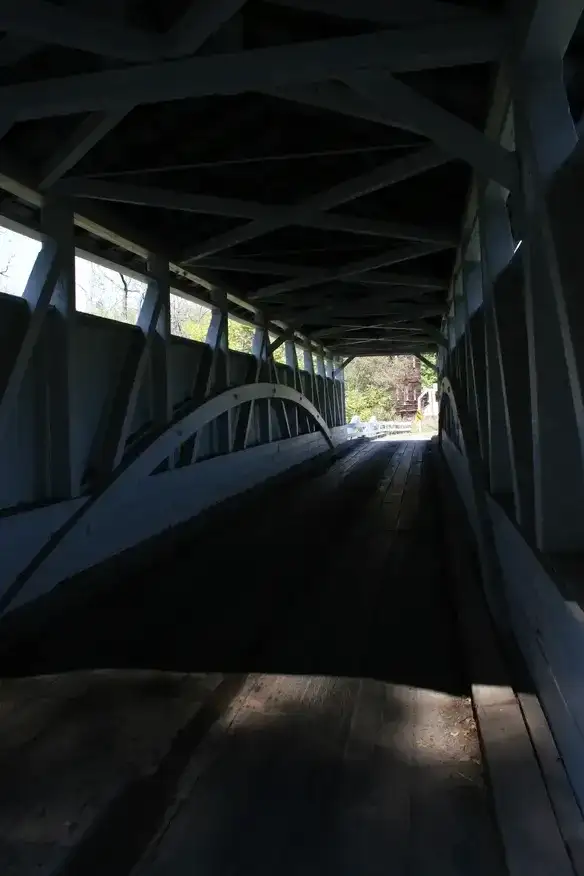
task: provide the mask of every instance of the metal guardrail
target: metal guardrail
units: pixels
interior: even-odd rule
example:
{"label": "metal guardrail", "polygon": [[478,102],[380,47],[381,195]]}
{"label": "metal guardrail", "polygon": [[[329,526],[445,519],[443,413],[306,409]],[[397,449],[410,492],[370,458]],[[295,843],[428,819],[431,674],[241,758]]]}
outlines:
{"label": "metal guardrail", "polygon": [[411,432],[413,427],[411,421],[401,421],[391,421],[356,423],[349,424],[349,433],[354,436],[373,437],[390,434],[406,434]]}

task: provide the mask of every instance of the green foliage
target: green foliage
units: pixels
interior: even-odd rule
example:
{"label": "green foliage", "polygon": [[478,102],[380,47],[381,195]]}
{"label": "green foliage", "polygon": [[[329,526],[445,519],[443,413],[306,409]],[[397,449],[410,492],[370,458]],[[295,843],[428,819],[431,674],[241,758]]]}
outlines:
{"label": "green foliage", "polygon": [[181,325],[181,333],[183,336],[199,342],[205,342],[210,321],[211,314],[210,311],[204,314],[200,320],[188,319]]}
{"label": "green foliage", "polygon": [[[436,372],[422,361],[421,362],[420,370],[422,389],[431,388],[433,384],[437,382],[437,377]],[[435,365],[436,363],[436,353],[427,353],[424,357]]]}
{"label": "green foliage", "polygon": [[379,420],[390,420],[396,412],[385,390],[376,386],[369,386],[359,390],[354,386],[348,385],[346,392],[346,408],[348,421],[357,414],[364,422],[374,416]]}
{"label": "green foliage", "polygon": [[365,421],[374,416],[379,420],[392,420],[396,413],[396,391],[412,374],[412,356],[395,356],[393,357],[375,357],[357,358],[345,368],[347,420],[356,415]]}
{"label": "green foliage", "polygon": [[232,350],[250,354],[252,351],[253,338],[255,329],[251,326],[240,323],[230,318],[228,327],[229,339],[229,346]]}

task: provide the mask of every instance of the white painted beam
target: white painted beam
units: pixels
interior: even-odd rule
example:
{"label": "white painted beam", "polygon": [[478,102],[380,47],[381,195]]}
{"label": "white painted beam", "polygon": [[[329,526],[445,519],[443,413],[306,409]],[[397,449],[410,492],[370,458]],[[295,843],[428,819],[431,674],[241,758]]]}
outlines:
{"label": "white painted beam", "polygon": [[[307,227],[341,231],[363,235],[445,243],[454,247],[457,243],[457,235],[446,230],[427,228],[406,222],[371,220],[365,217],[356,217],[339,214],[307,214],[303,216],[296,215],[297,207],[286,205],[273,206],[245,200],[187,193],[147,186],[109,182],[96,179],[70,178],[59,184],[59,191],[75,197],[82,197],[115,202],[128,203],[143,206],[212,215],[270,221],[279,221],[283,210],[295,211],[297,224]],[[360,178],[371,185],[378,176],[370,173]]]}
{"label": "white painted beam", "polygon": [[439,244],[429,244],[412,244],[391,250],[384,253],[349,263],[334,269],[315,269],[298,278],[288,280],[262,288],[250,296],[251,300],[260,300],[277,296],[281,294],[342,278],[347,278],[382,267],[421,257],[442,250],[443,246]]}
{"label": "white painted beam", "polygon": [[517,174],[514,155],[466,122],[419,94],[409,86],[397,80],[386,71],[358,71],[345,77],[346,85],[331,82],[285,89],[268,89],[275,96],[392,127],[398,127],[428,137],[453,158],[459,158],[469,164],[484,177],[494,179],[509,190],[514,186]]}
{"label": "white painted beam", "polygon": [[309,217],[409,178],[444,163],[448,160],[443,152],[436,147],[429,146],[383,165],[370,172],[348,180],[306,199],[297,205],[279,209],[269,218],[260,219],[211,239],[200,245],[184,258],[184,262],[190,263],[228,248],[256,238],[288,225],[301,224]]}
{"label": "white painted beam", "polygon": [[52,186],[73,167],[101,140],[128,114],[132,107],[128,107],[112,113],[95,113],[85,118],[75,129],[71,136],[60,145],[45,163],[41,171],[40,189],[46,189]]}
{"label": "white painted beam", "polygon": [[149,104],[201,96],[239,93],[321,80],[354,72],[364,66],[402,72],[493,61],[500,57],[507,42],[507,25],[503,20],[489,19],[488,21],[451,23],[397,31],[391,30],[362,35],[250,50],[238,53],[171,61],[5,86],[0,89],[0,104],[19,121],[92,111],[113,111],[132,104]]}

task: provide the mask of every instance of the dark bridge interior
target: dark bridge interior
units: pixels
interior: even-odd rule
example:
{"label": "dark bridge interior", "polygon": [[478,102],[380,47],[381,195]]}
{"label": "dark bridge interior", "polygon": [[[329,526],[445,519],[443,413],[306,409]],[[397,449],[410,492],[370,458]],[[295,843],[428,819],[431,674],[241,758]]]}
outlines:
{"label": "dark bridge interior", "polygon": [[[584,544],[584,360],[582,340],[582,144],[576,127],[584,105],[583,0],[545,0],[510,4],[421,0],[0,0],[0,218],[3,223],[43,241],[22,295],[0,294],[0,872],[9,876],[201,876],[345,874],[349,876],[583,876],[584,761],[582,687],[581,551]],[[344,367],[354,355],[419,354],[437,349],[441,412],[438,441],[371,441],[347,427]],[[135,326],[84,313],[77,306],[75,252],[147,283]],[[171,290],[213,309],[206,337],[200,341],[171,332]],[[229,315],[254,325],[251,351],[237,352],[229,346]]]}
{"label": "dark bridge interior", "polygon": [[[319,338],[335,355],[420,349],[436,343],[470,184],[471,167],[463,160],[485,126],[495,68],[504,51],[509,32],[494,3],[399,3],[297,0],[130,3],[66,3],[46,9],[36,25],[27,14],[28,2],[5,14],[0,26],[9,30],[0,43],[0,96],[3,108],[2,170],[15,181],[1,206],[4,214],[30,225],[39,224],[38,206],[24,185],[74,198],[75,210],[171,258],[174,268],[173,284],[204,299],[216,288],[231,293],[231,312],[250,317],[235,300],[260,303],[269,317]],[[79,247],[144,272],[144,258],[86,231],[78,229]]]}

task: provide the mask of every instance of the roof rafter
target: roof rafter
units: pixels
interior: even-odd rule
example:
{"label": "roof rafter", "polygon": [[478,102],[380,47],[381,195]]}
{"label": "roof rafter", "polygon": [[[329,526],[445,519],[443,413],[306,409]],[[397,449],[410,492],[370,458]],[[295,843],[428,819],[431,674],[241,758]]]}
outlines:
{"label": "roof rafter", "polygon": [[[213,34],[242,7],[246,0],[200,0],[191,4],[183,15],[165,37],[167,45],[166,56],[175,57],[184,54],[194,54],[205,42]],[[40,188],[48,188],[79,162],[86,154],[130,113],[136,104],[132,103],[110,111],[99,111],[91,114],[78,125],[68,140],[47,160],[43,169]],[[123,8],[122,0],[118,0],[118,9]]]}
{"label": "roof rafter", "polygon": [[444,163],[448,160],[444,153],[435,146],[428,146],[385,164],[368,173],[350,179],[306,199],[299,204],[288,207],[275,207],[270,218],[259,219],[247,225],[208,240],[186,255],[183,260],[187,264],[225,249],[259,237],[289,225],[301,224],[314,215],[402,181]]}
{"label": "roof rafter", "polygon": [[272,87],[311,82],[350,73],[363,68],[379,67],[397,72],[403,72],[494,61],[500,57],[508,41],[508,25],[502,18],[489,20],[452,22],[425,27],[381,31],[370,34],[321,40],[143,65],[5,86],[0,89],[0,102],[7,113],[13,113],[17,121],[92,111],[112,111],[128,105],[146,104],[185,99],[190,97],[240,93]]}
{"label": "roof rafter", "polygon": [[426,243],[426,244],[417,243],[408,245],[388,251],[384,253],[349,263],[334,269],[315,269],[302,276],[265,287],[250,296],[251,300],[260,300],[322,283],[369,272],[377,268],[399,263],[424,256],[439,251],[444,248],[441,244]]}
{"label": "roof rafter", "polygon": [[464,160],[485,177],[494,179],[508,189],[514,187],[516,179],[516,163],[513,155],[469,124],[418,93],[411,87],[397,80],[386,71],[358,71],[343,77],[346,84],[331,82],[279,89],[270,88],[265,91],[274,96],[387,126],[401,128],[427,137],[442,148],[453,158]]}
{"label": "roof rafter", "polygon": [[349,303],[341,302],[336,305],[333,317],[330,308],[324,308],[317,305],[300,312],[291,310],[285,310],[282,316],[291,325],[313,324],[317,325],[323,322],[330,326],[345,325],[347,318],[360,318],[369,316],[375,318],[377,322],[382,319],[386,321],[405,319],[421,319],[433,316],[442,316],[447,309],[445,304],[403,303],[389,303],[385,300],[365,299]]}
{"label": "roof rafter", "polygon": [[8,33],[43,43],[48,43],[90,52],[100,55],[133,62],[145,61],[156,56],[160,39],[143,31],[109,20],[105,17],[79,11],[72,6],[61,7],[43,0],[4,0],[0,6],[0,29]]}
{"label": "roof rafter", "polygon": [[[288,211],[295,216],[294,224],[306,227],[349,232],[360,235],[442,243],[447,246],[457,246],[457,236],[454,232],[428,228],[405,222],[372,220],[339,214],[300,213],[298,206],[274,206],[236,199],[194,194],[150,187],[82,178],[69,178],[58,183],[57,190],[66,195],[181,211],[249,219],[268,223],[279,222],[283,211]],[[376,179],[385,177],[376,171],[354,180],[352,188],[364,186],[369,182],[368,192]],[[384,167],[393,168],[397,178],[400,166],[407,168],[407,162],[402,165],[394,161]],[[329,202],[336,189],[341,197],[340,186],[329,191]],[[233,234],[245,234],[245,228],[240,232],[236,229]],[[69,153],[69,143],[64,149],[65,153]]]}

